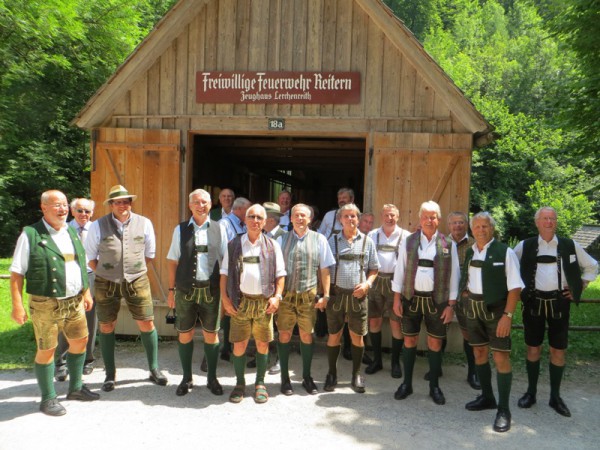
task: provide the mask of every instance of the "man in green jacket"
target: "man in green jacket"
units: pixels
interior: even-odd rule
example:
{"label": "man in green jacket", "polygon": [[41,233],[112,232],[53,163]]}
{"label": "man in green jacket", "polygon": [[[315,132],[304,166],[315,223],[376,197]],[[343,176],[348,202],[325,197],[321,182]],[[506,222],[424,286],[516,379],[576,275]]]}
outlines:
{"label": "man in green jacket", "polygon": [[29,295],[29,306],[37,347],[35,359],[35,373],[42,395],[40,410],[47,415],[60,416],[65,414],[66,410],[58,401],[53,382],[54,368],[54,357],[59,332],[63,332],[69,345],[67,357],[67,365],[71,374],[67,400],[93,401],[99,398],[98,394],[90,391],[81,381],[88,337],[88,332],[85,311],[91,310],[93,303],[89,290],[85,251],[75,231],[66,224],[69,208],[66,196],[61,191],[51,190],[43,193],[41,197],[42,220],[30,226],[25,227],[17,242],[11,266],[10,288],[12,300],[12,319],[21,326],[29,319],[23,301],[24,280],[27,280],[26,291]]}

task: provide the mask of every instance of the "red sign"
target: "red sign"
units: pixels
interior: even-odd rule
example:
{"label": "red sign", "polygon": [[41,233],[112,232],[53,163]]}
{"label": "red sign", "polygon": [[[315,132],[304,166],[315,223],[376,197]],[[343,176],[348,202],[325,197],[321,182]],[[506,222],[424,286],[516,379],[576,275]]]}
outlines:
{"label": "red sign", "polygon": [[356,104],[360,102],[360,72],[219,72],[197,72],[196,83],[196,103],[268,104],[274,103],[285,104]]}

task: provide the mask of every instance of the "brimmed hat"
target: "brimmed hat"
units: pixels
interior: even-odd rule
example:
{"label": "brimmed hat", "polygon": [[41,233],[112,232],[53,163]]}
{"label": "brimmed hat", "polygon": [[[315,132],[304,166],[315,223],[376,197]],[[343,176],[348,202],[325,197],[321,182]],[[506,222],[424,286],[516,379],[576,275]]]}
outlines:
{"label": "brimmed hat", "polygon": [[125,187],[121,185],[116,185],[111,187],[108,197],[102,204],[107,205],[111,201],[126,198],[130,198],[133,202],[138,196],[130,194]]}
{"label": "brimmed hat", "polygon": [[278,218],[279,218],[283,215],[280,211],[280,208],[278,204],[273,202],[267,202],[263,203],[263,205],[267,214],[267,217]]}

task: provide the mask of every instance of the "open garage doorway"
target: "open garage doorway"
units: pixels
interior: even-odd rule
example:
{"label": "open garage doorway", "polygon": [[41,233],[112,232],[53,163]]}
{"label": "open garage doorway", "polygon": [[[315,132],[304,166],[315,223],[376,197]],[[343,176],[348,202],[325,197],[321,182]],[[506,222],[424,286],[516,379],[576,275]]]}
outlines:
{"label": "open garage doorway", "polygon": [[321,219],[326,211],[336,207],[336,193],[339,188],[345,186],[353,188],[355,192],[357,205],[362,209],[365,168],[366,142],[364,138],[312,137],[301,136],[289,137],[222,135],[206,135],[194,134],[193,139],[193,168],[192,179],[193,187],[203,187],[213,193],[215,201],[219,190],[226,187],[234,189],[236,196],[244,196],[255,202],[276,201],[278,193],[285,188],[292,192],[294,204],[300,202],[317,206]]}

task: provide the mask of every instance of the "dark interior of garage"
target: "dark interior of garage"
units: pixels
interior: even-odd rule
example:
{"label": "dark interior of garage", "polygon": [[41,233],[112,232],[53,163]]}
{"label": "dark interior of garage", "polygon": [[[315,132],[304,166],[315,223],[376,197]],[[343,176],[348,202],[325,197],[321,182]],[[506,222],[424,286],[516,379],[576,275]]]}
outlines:
{"label": "dark interior of garage", "polygon": [[276,201],[278,192],[285,187],[293,193],[293,203],[300,202],[317,206],[321,215],[336,206],[336,192],[340,187],[347,186],[355,190],[357,204],[362,208],[365,152],[366,144],[364,139],[350,138],[311,137],[298,137],[194,135],[193,187],[203,187],[211,192],[225,187],[232,188],[238,196],[244,196],[255,202]]}

